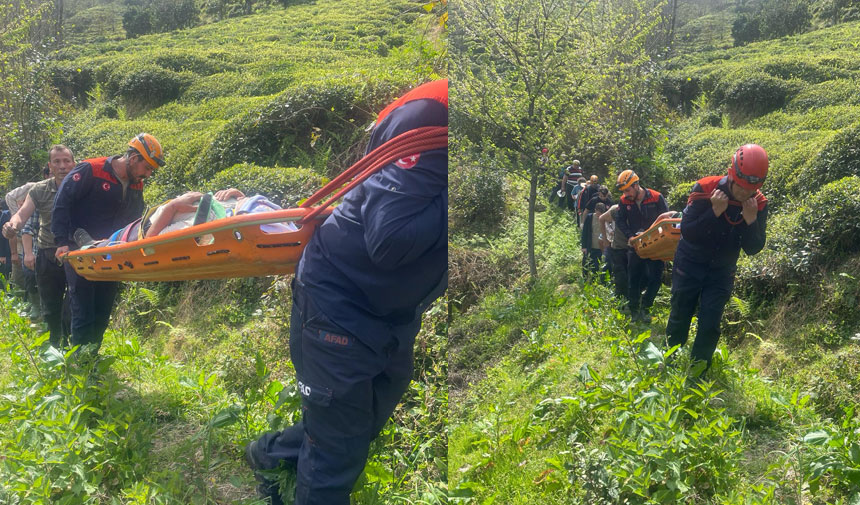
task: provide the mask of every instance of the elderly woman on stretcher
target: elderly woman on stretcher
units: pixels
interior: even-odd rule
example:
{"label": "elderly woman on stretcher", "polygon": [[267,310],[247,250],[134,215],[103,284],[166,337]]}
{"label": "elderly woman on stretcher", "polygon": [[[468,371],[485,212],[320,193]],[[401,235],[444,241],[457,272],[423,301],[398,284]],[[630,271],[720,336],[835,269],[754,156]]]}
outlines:
{"label": "elderly woman on stretcher", "polygon": [[[107,239],[93,240],[84,229],[78,229],[73,236],[81,249],[110,246],[152,237],[219,219],[244,214],[276,211],[283,208],[261,195],[247,197],[237,188],[217,191],[214,195],[210,193],[188,192],[148,211],[140,218],[114,233]],[[292,222],[262,224],[263,231],[267,233],[278,233],[297,230]]]}

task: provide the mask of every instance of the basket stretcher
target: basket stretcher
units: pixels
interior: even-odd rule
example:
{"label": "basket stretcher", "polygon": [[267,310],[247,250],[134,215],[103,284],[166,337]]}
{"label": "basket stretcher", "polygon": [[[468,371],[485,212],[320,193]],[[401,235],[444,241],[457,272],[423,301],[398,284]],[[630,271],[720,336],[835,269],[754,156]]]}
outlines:
{"label": "basket stretcher", "polygon": [[79,275],[94,281],[166,281],[281,275],[293,273],[306,243],[312,236],[316,228],[332,212],[331,207],[317,214],[314,218],[300,225],[299,230],[277,233],[266,233],[263,228],[266,224],[297,222],[303,220],[313,209],[300,207],[269,212],[240,215],[216,220],[137,241],[70,252],[66,259]]}
{"label": "basket stretcher", "polygon": [[671,218],[657,221],[646,231],[636,236],[633,245],[636,252],[641,258],[666,261],[672,260],[681,237],[680,224],[681,218]]}

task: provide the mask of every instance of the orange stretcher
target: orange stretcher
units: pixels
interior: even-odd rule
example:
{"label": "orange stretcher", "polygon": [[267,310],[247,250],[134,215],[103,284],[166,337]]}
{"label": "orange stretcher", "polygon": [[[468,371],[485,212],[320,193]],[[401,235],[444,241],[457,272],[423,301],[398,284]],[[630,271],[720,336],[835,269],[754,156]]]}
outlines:
{"label": "orange stretcher", "polygon": [[262,213],[241,215],[215,220],[192,227],[132,242],[71,252],[66,259],[81,276],[94,281],[163,281],[280,275],[293,273],[304,247],[316,228],[331,212],[330,208],[300,226],[298,230],[278,233],[265,233],[265,224],[299,222],[311,212],[310,208],[294,208]]}
{"label": "orange stretcher", "polygon": [[[448,127],[433,126],[414,129],[403,133],[377,147],[312,195],[297,208],[240,215],[216,220],[141,240],[70,252],[64,257],[80,275],[90,280],[105,281],[167,281],[293,274],[304,248],[316,229],[332,212],[331,205],[352,189],[385,166],[409,156],[431,150],[446,148],[448,144]],[[298,230],[278,233],[266,233],[263,228],[265,224],[294,222]]]}
{"label": "orange stretcher", "polygon": [[681,219],[679,218],[657,220],[649,229],[635,237],[633,246],[637,254],[644,259],[664,260],[672,260],[679,241],[681,237],[680,225]]}

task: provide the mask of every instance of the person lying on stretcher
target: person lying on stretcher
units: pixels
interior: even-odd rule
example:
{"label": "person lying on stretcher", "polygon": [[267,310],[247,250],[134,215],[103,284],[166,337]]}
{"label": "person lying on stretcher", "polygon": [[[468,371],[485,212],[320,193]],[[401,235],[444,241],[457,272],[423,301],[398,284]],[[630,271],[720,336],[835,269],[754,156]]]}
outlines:
{"label": "person lying on stretcher", "polygon": [[[80,248],[103,247],[148,238],[215,220],[236,215],[275,211],[283,208],[261,195],[247,197],[239,190],[235,188],[217,191],[214,195],[210,193],[189,192],[171,200],[146,213],[143,217],[116,231],[109,238],[96,241],[86,235],[79,238],[80,229],[74,234]],[[292,222],[264,224],[260,227],[266,233],[280,233],[298,229]],[[201,237],[200,245],[205,245],[207,239],[211,244],[212,236]]]}

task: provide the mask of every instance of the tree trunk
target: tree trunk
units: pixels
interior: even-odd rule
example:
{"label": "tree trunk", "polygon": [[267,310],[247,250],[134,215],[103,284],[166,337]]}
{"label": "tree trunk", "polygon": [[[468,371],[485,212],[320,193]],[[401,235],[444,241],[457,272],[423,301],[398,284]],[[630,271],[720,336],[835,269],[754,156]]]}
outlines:
{"label": "tree trunk", "polygon": [[64,7],[64,0],[55,0],[55,16],[56,20],[55,29],[55,43],[57,48],[62,46],[63,33],[62,32],[63,25]]}
{"label": "tree trunk", "polygon": [[527,243],[529,268],[532,280],[537,280],[537,273],[535,255],[535,209],[538,181],[538,175],[533,169],[530,181],[530,189],[528,203],[528,236]]}

